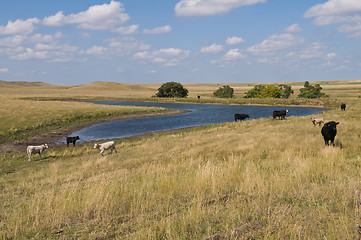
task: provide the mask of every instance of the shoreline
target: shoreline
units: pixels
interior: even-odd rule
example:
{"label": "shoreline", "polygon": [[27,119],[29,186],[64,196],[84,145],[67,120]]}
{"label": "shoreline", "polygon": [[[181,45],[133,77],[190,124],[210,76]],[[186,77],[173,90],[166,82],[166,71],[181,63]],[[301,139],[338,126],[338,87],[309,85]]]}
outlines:
{"label": "shoreline", "polygon": [[[82,129],[88,127],[93,126],[97,124],[114,121],[121,120],[136,118],[140,118],[160,116],[175,115],[190,112],[186,110],[174,110],[169,112],[163,113],[153,113],[134,115],[120,116],[120,117],[105,119],[101,119],[84,123],[71,125],[70,126],[52,130],[47,132],[20,140],[16,140],[8,143],[0,144],[0,154],[15,153],[26,153],[26,149],[28,145],[39,145],[44,143],[48,144],[50,148],[59,148],[64,146],[67,144],[56,143],[65,137],[74,132]],[[314,108],[318,108],[333,109],[329,107],[310,105],[283,105],[261,104],[239,104],[231,103],[233,104],[211,103],[205,103],[187,102],[190,104],[204,104],[227,105],[257,106],[263,106],[270,107],[274,106],[285,107],[295,107]],[[165,130],[163,131],[146,133],[138,135],[121,138],[122,139],[128,139],[146,136],[149,136],[165,132],[181,130],[179,129],[174,129],[170,130]],[[101,100],[67,99],[63,99],[63,101],[130,101],[128,100],[119,100],[111,99]],[[87,143],[96,142],[94,141],[86,141],[81,144]],[[155,102],[168,103],[168,102],[157,101]],[[184,102],[171,102],[174,103],[186,103]],[[193,127],[188,127],[184,129],[192,128]],[[140,101],[143,102],[148,102],[146,101]]]}
{"label": "shoreline", "polygon": [[[114,118],[105,119],[101,119],[84,123],[71,125],[70,126],[52,130],[44,133],[23,139],[10,142],[6,143],[0,145],[0,154],[15,153],[26,153],[26,149],[28,145],[39,145],[45,143],[49,144],[49,148],[59,148],[67,145],[54,143],[74,132],[82,129],[88,127],[98,124],[108,122],[136,118],[142,118],[159,116],[176,115],[185,113],[190,112],[185,110],[175,110],[170,112],[160,113],[152,113],[136,115],[132,115],[122,116]],[[92,141],[88,141],[83,143],[93,142]]]}

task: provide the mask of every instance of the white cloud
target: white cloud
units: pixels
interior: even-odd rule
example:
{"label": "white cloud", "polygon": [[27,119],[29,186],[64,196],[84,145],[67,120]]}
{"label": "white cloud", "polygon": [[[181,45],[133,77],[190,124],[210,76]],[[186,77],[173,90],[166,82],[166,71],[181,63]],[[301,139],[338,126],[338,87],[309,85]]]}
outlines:
{"label": "white cloud", "polygon": [[0,73],[7,73],[8,72],[8,68],[0,68]]}
{"label": "white cloud", "polygon": [[141,51],[150,49],[150,45],[144,43],[137,40],[132,37],[124,37],[122,38],[113,38],[105,40],[106,44],[108,45],[104,47],[102,46],[97,46],[95,45],[84,52],[89,55],[94,55],[100,57],[107,58],[111,58],[129,55],[133,53],[131,52],[137,51]]}
{"label": "white cloud", "polygon": [[276,54],[281,51],[285,50],[291,47],[299,44],[303,42],[303,39],[291,34],[287,33],[285,34],[277,34],[273,35],[260,43],[248,48],[247,51],[255,55],[272,55]]}
{"label": "white cloud", "polygon": [[[121,25],[128,21],[130,18],[128,14],[124,13],[125,10],[122,3],[118,2],[112,0],[109,4],[96,5],[89,7],[86,11],[80,12],[76,14],[72,14],[65,16],[62,11],[52,16],[46,17],[43,19],[42,24],[48,26],[54,26],[58,27],[63,26],[70,24],[76,24],[78,28],[84,29],[99,30],[111,30],[115,32],[123,33],[125,29],[121,28],[120,29]],[[125,34],[129,34],[129,30],[133,30],[138,27],[135,25],[129,27]]]}
{"label": "white cloud", "polygon": [[[351,0],[328,0],[327,2],[322,4],[318,4],[312,7],[305,12],[304,17],[309,18],[314,17],[313,24],[321,26],[333,24],[342,23],[361,24],[361,16],[356,13],[361,12],[361,1]],[[354,34],[359,35],[359,31]],[[340,31],[342,32],[343,30],[341,27]],[[353,33],[349,36],[352,37]]]}
{"label": "white cloud", "polygon": [[238,61],[238,60],[246,58],[247,57],[245,54],[244,55],[240,49],[230,49],[225,55],[218,59],[210,61],[211,64],[215,64],[219,66],[217,67],[225,68],[234,67]]}
{"label": "white cloud", "polygon": [[298,32],[302,31],[302,28],[298,25],[300,24],[293,24],[291,25],[285,29],[285,32],[290,33]]}
{"label": "white cloud", "polygon": [[245,43],[245,40],[241,37],[237,37],[233,36],[235,37],[228,37],[226,41],[227,44],[230,45],[234,45],[238,44]]}
{"label": "white cloud", "polygon": [[107,50],[106,48],[99,46],[92,46],[91,48],[84,52],[87,54],[92,55],[96,55],[101,56],[105,54]]}
{"label": "white cloud", "polygon": [[175,12],[177,16],[207,16],[223,14],[227,13],[233,9],[238,7],[243,6],[266,2],[266,0],[182,0],[176,4],[175,8]]}
{"label": "white cloud", "polygon": [[117,33],[125,35],[129,35],[134,34],[138,32],[139,25],[133,24],[135,25],[126,26],[122,26],[117,28],[113,30],[112,31]]}
{"label": "white cloud", "polygon": [[152,29],[147,29],[143,30],[143,33],[148,34],[159,34],[171,32],[172,30],[171,26],[167,25],[166,26],[154,28]]}
{"label": "white cloud", "polygon": [[224,49],[223,45],[211,44],[213,45],[211,45],[207,47],[202,47],[201,50],[202,53],[210,53],[215,54],[220,52],[224,50]]}
{"label": "white cloud", "polygon": [[326,16],[335,15],[343,15],[352,13],[359,12],[361,11],[361,1],[355,0],[328,0],[327,2],[320,4],[318,4],[308,9],[304,15],[305,18],[312,17]]}
{"label": "white cloud", "polygon": [[0,26],[0,34],[3,35],[28,35],[32,33],[35,29],[35,24],[39,23],[40,20],[36,18],[32,18],[24,21],[20,19],[18,19],[14,22],[10,21],[7,22],[9,23],[5,26]]}
{"label": "white cloud", "polygon": [[46,17],[43,19],[42,24],[46,26],[59,27],[65,26],[67,23],[64,16],[62,11],[59,11],[59,12],[52,16]]}
{"label": "white cloud", "polygon": [[240,49],[232,49],[228,51],[223,57],[223,59],[229,61],[236,60],[244,58],[246,58],[246,55],[243,54]]}
{"label": "white cloud", "polygon": [[20,35],[16,35],[14,36],[1,39],[0,40],[0,46],[13,47],[15,47],[20,45],[29,37]]}
{"label": "white cloud", "polygon": [[324,55],[323,51],[326,47],[322,44],[318,42],[313,42],[311,46],[308,47],[299,53],[298,56],[301,59],[309,59],[318,58],[322,58]]}
{"label": "white cloud", "polygon": [[190,52],[188,50],[184,50],[175,48],[167,48],[169,49],[165,49],[155,50],[151,52],[147,51],[138,52],[134,54],[134,58],[139,60],[153,63],[168,67],[169,66],[176,66],[180,64],[182,60],[188,57],[189,57]]}

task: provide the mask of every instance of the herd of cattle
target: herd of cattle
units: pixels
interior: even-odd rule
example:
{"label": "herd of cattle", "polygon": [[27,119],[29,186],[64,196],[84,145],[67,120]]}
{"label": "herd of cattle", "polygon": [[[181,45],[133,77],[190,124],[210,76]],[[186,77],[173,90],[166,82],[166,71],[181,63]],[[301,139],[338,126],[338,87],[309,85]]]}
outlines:
{"label": "herd of cattle", "polygon": [[[337,126],[339,122],[332,121],[325,123],[324,122],[323,118],[311,118],[313,124],[321,126],[322,122],[324,125],[322,128],[321,133],[325,141],[325,145],[329,145],[330,141],[334,147],[334,140],[337,133]],[[44,150],[49,148],[46,143],[38,146],[28,146],[27,148],[28,160],[31,161],[32,154],[39,154],[40,159],[42,159],[42,154]],[[113,150],[117,153],[114,141],[110,141],[100,144],[95,144],[93,149],[99,149],[102,156],[105,150],[110,149],[112,154]],[[279,120],[285,119],[288,112],[288,110],[280,110],[276,111],[273,111],[273,120],[278,118]],[[250,117],[248,114],[241,113],[241,114],[236,113],[234,116],[235,122],[244,120]],[[75,147],[76,141],[80,139],[79,136],[71,137],[68,136],[66,139],[67,147],[71,144]],[[342,103],[341,106],[341,110],[346,111],[346,104]]]}
{"label": "herd of cattle", "polygon": [[[321,126],[322,122],[324,124],[321,130],[321,133],[324,139],[325,143],[325,145],[329,145],[331,141],[333,146],[335,146],[334,141],[335,137],[337,133],[337,126],[339,122],[332,121],[325,123],[323,118],[311,118],[313,124]],[[285,119],[288,112],[288,110],[280,110],[276,111],[273,111],[273,119],[281,119],[279,120]],[[235,122],[240,121],[242,121],[249,117],[249,115],[244,113],[240,114],[236,113],[234,116],[235,120]],[[345,111],[346,109],[346,104],[342,103],[341,106],[341,110]]]}

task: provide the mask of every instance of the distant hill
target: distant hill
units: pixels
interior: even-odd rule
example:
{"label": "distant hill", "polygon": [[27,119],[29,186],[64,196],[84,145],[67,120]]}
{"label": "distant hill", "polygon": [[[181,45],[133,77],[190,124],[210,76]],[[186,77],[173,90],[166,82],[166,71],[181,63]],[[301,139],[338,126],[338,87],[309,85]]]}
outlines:
{"label": "distant hill", "polygon": [[0,80],[0,87],[13,88],[21,87],[32,88],[63,88],[67,86],[62,86],[54,85],[42,82],[36,82],[18,81],[6,81]]}
{"label": "distant hill", "polygon": [[94,82],[86,84],[73,86],[69,87],[69,89],[74,89],[95,90],[99,89],[106,90],[118,91],[135,90],[147,90],[160,87],[158,86],[160,84],[136,84],[120,83],[112,82],[100,81],[96,81],[98,82]]}

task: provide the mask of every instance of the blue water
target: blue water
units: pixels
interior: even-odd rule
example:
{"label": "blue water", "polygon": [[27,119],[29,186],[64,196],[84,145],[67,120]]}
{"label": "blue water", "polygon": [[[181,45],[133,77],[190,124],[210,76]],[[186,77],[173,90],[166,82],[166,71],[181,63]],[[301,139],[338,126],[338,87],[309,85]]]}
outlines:
{"label": "blue water", "polygon": [[178,115],[139,118],[114,121],[95,125],[72,133],[71,136],[79,136],[81,141],[87,141],[108,139],[121,138],[152,132],[190,127],[229,122],[234,121],[234,113],[244,113],[250,115],[249,119],[270,118],[274,110],[289,109],[287,116],[304,116],[316,114],[326,110],[322,108],[285,107],[273,106],[274,107],[262,106],[225,105],[207,104],[168,103],[144,102],[130,102],[98,101],[95,103],[98,104],[133,106],[162,107],[164,108],[187,110],[191,112]]}

